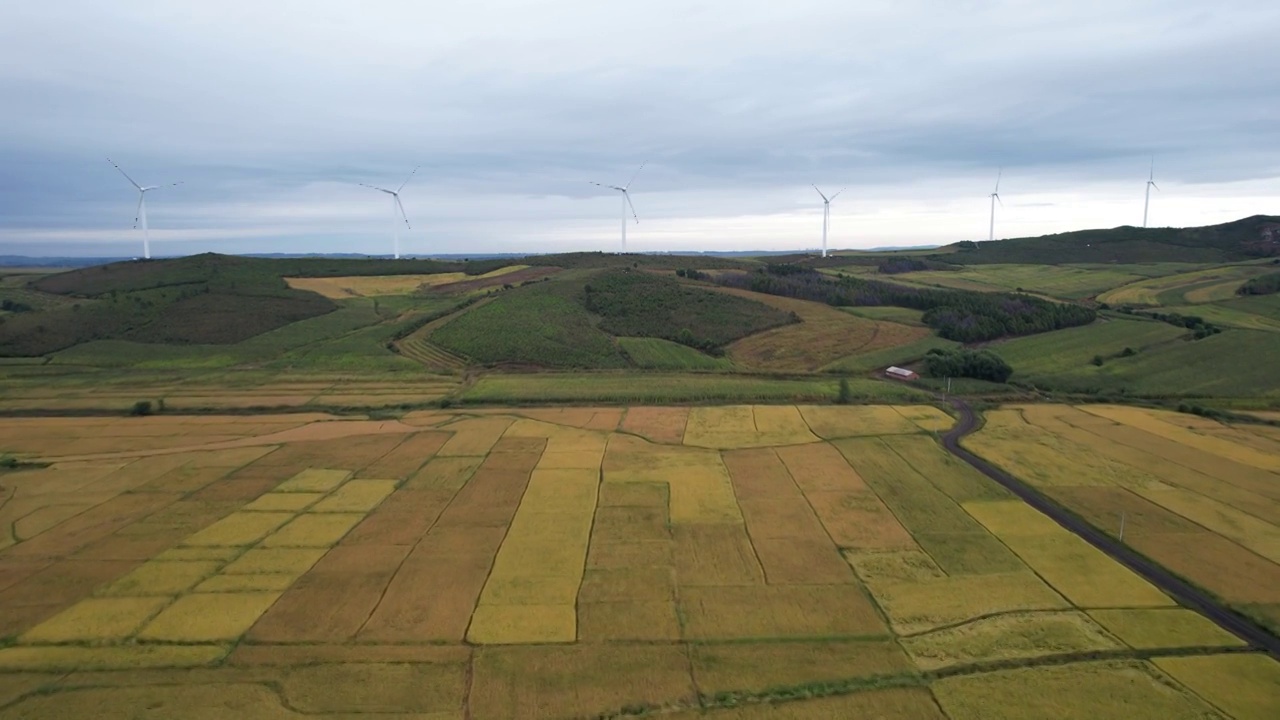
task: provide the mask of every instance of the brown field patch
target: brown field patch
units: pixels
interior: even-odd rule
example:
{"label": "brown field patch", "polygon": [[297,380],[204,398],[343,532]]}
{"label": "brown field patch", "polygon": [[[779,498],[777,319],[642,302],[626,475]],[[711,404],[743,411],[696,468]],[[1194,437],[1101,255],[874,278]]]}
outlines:
{"label": "brown field patch", "polygon": [[562,269],[555,267],[528,267],[508,266],[482,276],[472,276],[466,279],[434,286],[429,289],[434,293],[462,295],[472,293],[509,284],[516,285],[533,280],[539,280],[559,272]]}
{"label": "brown field patch", "polygon": [[264,548],[285,547],[305,547],[327,548],[336,544],[358,523],[365,517],[362,513],[304,513],[261,541]]}
{"label": "brown field patch", "polygon": [[661,483],[605,483],[600,486],[598,504],[600,508],[625,507],[638,507],[653,508],[662,510],[664,515],[668,504],[668,487]]}
{"label": "brown field patch", "polygon": [[698,685],[703,694],[734,692],[764,692],[775,688],[841,681],[909,672],[914,669],[906,655],[891,641],[868,640],[847,642],[818,641],[806,642],[732,643],[728,644],[694,645],[692,649],[692,662]]}
{"label": "brown field patch", "polygon": [[668,540],[630,540],[619,542],[610,542],[598,540],[594,536],[589,548],[586,564],[587,570],[596,569],[639,568],[650,567],[665,568],[674,567],[673,544]]}
{"label": "brown field patch", "polygon": [[670,535],[667,524],[666,508],[622,506],[598,507],[591,542],[638,542],[669,539]]}
{"label": "brown field patch", "polygon": [[802,321],[751,335],[728,345],[728,356],[737,364],[745,367],[790,372],[812,372],[849,355],[910,343],[928,335],[928,329],[866,319],[844,312],[823,304],[729,288],[716,288],[720,291],[755,300],[796,314]]}
{"label": "brown field patch", "polygon": [[781,447],[773,449],[799,488],[806,493],[817,491],[870,491],[864,481],[834,447],[827,443],[821,443],[802,446]]}
{"label": "brown field patch", "polygon": [[[457,490],[464,486],[481,464],[483,458],[473,457],[459,457],[441,458],[437,457],[430,460],[406,483],[405,487],[413,489],[444,489]],[[536,463],[537,458],[533,458],[531,463]]]}
{"label": "brown field patch", "polygon": [[476,718],[550,718],[607,715],[626,707],[658,706],[680,702],[693,702],[695,694],[684,651],[679,647],[655,645],[579,645],[545,647],[488,647],[478,650],[474,663],[474,676],[470,699],[471,711]]}
{"label": "brown field patch", "polygon": [[204,642],[230,641],[242,636],[281,595],[277,592],[248,592],[242,593],[191,594],[181,597],[165,609],[138,634],[139,639],[169,641]]}
{"label": "brown field patch", "polygon": [[892,406],[860,405],[856,406],[798,406],[799,411],[813,433],[825,440],[856,437],[920,433],[920,428],[896,411]]}
{"label": "brown field patch", "polygon": [[344,545],[414,545],[428,532],[455,494],[454,490],[413,489],[401,488],[386,499],[374,512],[369,515],[340,542]]}
{"label": "brown field patch", "polygon": [[971,622],[901,639],[900,643],[920,669],[929,670],[958,665],[1033,658],[1057,654],[1080,653],[1120,649],[1121,645],[1082,612],[1061,612],[1014,613],[979,619]]}
{"label": "brown field patch", "polygon": [[331,550],[305,574],[292,585],[252,628],[247,637],[254,642],[340,642],[353,639],[378,605],[388,584],[399,568],[410,548],[401,546],[378,546],[340,547]]}
{"label": "brown field patch", "polygon": [[623,602],[631,600],[644,601],[672,601],[675,597],[675,579],[673,571],[668,567],[639,567],[635,568],[588,569],[583,576],[577,598],[580,602],[591,603]]}
{"label": "brown field patch", "polygon": [[744,526],[740,525],[681,525],[672,528],[674,562],[680,586],[763,585],[764,575]]}
{"label": "brown field patch", "polygon": [[833,543],[825,535],[820,537],[800,538],[757,538],[752,541],[768,585],[829,585],[855,582],[853,573]]}
{"label": "brown field patch", "polygon": [[800,495],[799,490],[788,471],[772,449],[751,449],[749,450],[733,450],[722,453],[723,463],[729,471],[735,493],[740,501],[755,500],[791,499]]}
{"label": "brown field patch", "polygon": [[695,407],[690,410],[683,441],[685,445],[718,449],[726,449],[799,444],[818,442],[818,438],[812,434],[797,410],[792,406],[719,406],[715,407]]}
{"label": "brown field patch", "polygon": [[372,297],[390,295],[410,295],[421,288],[466,280],[468,276],[459,272],[428,274],[360,276],[340,277],[288,277],[284,279],[290,288],[314,292],[331,299],[344,299],[356,297]]}
{"label": "brown field patch", "polygon": [[887,632],[871,603],[856,586],[750,586],[682,587],[680,600],[686,640],[863,637],[881,635]]}
{"label": "brown field patch", "polygon": [[[178,500],[179,495],[167,493],[127,493],[109,499],[61,523],[37,536],[9,548],[5,552],[10,558],[25,557],[64,557],[95,543],[138,520],[162,509]],[[6,483],[12,482],[7,476]]]}
{"label": "brown field patch", "polygon": [[18,640],[23,643],[54,643],[121,640],[130,636],[169,602],[169,597],[159,598],[89,598],[81,601],[23,634]]}
{"label": "brown field patch", "polygon": [[1231,541],[1210,533],[1193,533],[1150,534],[1125,540],[1141,552],[1194,583],[1211,591],[1231,603],[1280,603],[1280,566],[1268,561]]}
{"label": "brown field patch", "polygon": [[386,589],[385,595],[361,631],[359,638],[366,641],[403,642],[409,641],[462,642],[493,561],[493,551],[440,554],[423,551],[421,544],[407,559]]}
{"label": "brown field patch", "polygon": [[582,642],[656,641],[676,641],[680,639],[680,630],[675,603],[668,601],[626,600],[628,601],[592,603],[579,602],[577,606],[578,640]]}
{"label": "brown field patch", "polygon": [[392,450],[357,473],[357,478],[391,478],[401,480],[409,478],[441,449],[451,436],[443,432],[425,431],[412,434]]}
{"label": "brown field patch", "polygon": [[683,408],[631,407],[627,409],[621,424],[621,431],[642,436],[653,443],[680,444],[683,439],[690,409]]}
{"label": "brown field patch", "polygon": [[280,645],[241,643],[227,658],[227,665],[239,667],[274,666],[292,667],[335,663],[339,664],[354,663],[466,663],[471,657],[471,648],[458,645],[391,645],[323,644]]}

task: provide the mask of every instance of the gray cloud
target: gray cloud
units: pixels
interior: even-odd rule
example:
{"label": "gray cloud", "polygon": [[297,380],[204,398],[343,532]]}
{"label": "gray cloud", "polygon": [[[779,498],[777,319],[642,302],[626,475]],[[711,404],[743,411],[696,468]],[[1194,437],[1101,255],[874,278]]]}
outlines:
{"label": "gray cloud", "polygon": [[1280,63],[1273,49],[1280,9],[1268,1],[1239,0],[1219,9],[1186,0],[1044,3],[1016,0],[841,3],[833,0],[699,3],[658,0],[637,6],[574,0],[356,4],[318,1],[274,3],[10,3],[0,9],[0,92],[6,111],[0,130],[0,252],[119,252],[132,246],[133,191],[102,158],[109,153],[141,182],[186,181],[149,201],[157,239],[172,252],[385,249],[385,205],[354,182],[396,183],[417,163],[425,167],[405,193],[419,251],[495,251],[613,246],[616,203],[585,181],[621,182],[645,159],[651,161],[635,187],[643,222],[632,237],[637,248],[812,247],[815,212],[808,183],[853,186],[834,223],[848,246],[979,237],[995,166],[1005,166],[1008,193],[1034,195],[1009,203],[1009,233],[1130,222],[1150,155],[1167,194],[1180,198],[1163,216],[1171,225],[1221,221],[1231,212],[1273,212],[1280,183]]}

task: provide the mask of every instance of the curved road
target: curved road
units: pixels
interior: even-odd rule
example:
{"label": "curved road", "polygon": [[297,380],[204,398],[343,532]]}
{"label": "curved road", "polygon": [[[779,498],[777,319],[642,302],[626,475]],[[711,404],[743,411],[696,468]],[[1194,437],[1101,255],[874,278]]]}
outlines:
{"label": "curved road", "polygon": [[1254,647],[1265,651],[1280,660],[1280,639],[1249,619],[1234,612],[1206,593],[1087,522],[1068,512],[1031,487],[960,446],[959,440],[976,429],[977,420],[971,408],[962,400],[953,398],[948,401],[959,413],[959,422],[941,438],[944,448],[1007,489],[1029,505],[1050,517],[1056,522],[1161,589],[1183,606],[1196,610]]}

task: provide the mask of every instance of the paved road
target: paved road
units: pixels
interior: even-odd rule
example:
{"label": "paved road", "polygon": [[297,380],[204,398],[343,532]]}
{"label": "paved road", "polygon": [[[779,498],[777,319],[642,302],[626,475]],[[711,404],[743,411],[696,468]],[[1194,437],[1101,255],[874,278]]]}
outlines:
{"label": "paved road", "polygon": [[1226,630],[1280,660],[1280,640],[1253,621],[1231,610],[1205,592],[1191,585],[1157,563],[1145,557],[1094,526],[1067,512],[1028,485],[999,469],[960,446],[959,440],[977,428],[977,419],[967,403],[953,398],[948,401],[958,411],[960,419],[954,428],[943,436],[942,441],[946,449],[1004,487],[1027,503],[1161,589],[1182,605],[1202,613]]}

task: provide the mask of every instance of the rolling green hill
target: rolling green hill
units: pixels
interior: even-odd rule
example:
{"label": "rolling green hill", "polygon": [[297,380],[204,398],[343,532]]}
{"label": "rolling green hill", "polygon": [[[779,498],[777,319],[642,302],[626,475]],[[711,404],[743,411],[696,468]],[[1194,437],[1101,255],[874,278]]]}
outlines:
{"label": "rolling green hill", "polygon": [[935,259],[958,265],[973,265],[999,263],[1035,264],[1180,262],[1189,263],[1220,263],[1253,258],[1280,256],[1280,217],[1259,215],[1220,225],[1192,228],[1141,228],[1126,226],[1109,229],[1086,230],[1036,237],[972,243],[958,243],[946,248],[953,251],[940,255]]}

